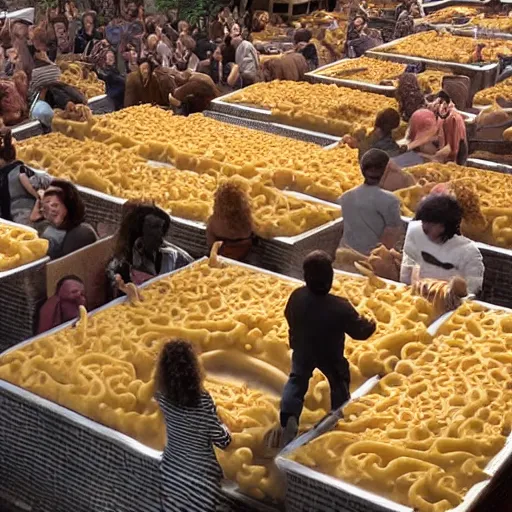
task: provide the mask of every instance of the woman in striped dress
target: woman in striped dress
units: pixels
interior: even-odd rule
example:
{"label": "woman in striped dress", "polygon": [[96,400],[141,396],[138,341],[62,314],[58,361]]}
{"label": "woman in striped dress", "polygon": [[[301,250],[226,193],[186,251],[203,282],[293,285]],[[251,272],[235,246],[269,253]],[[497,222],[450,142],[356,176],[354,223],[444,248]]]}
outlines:
{"label": "woman in striped dress", "polygon": [[161,465],[161,478],[162,508],[164,512],[216,512],[222,501],[221,486],[222,472],[214,451],[214,446],[224,449],[231,443],[231,437],[227,429],[218,418],[215,405],[209,393],[204,390],[200,365],[193,347],[188,341],[176,340],[167,343],[163,348],[157,368],[156,384],[157,390],[156,397],[165,418],[167,434],[167,442]]}

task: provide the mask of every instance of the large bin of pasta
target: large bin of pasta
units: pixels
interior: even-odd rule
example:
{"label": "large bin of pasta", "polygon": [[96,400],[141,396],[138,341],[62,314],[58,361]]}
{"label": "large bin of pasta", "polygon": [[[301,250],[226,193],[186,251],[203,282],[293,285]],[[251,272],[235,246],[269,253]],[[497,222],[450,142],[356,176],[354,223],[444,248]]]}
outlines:
{"label": "large bin of pasta", "polygon": [[46,276],[44,268],[48,259],[46,255],[48,247],[48,242],[38,238],[36,231],[26,227],[6,221],[0,219],[0,352],[33,335],[37,317],[38,308],[46,295]]}
{"label": "large bin of pasta", "polygon": [[288,480],[287,510],[324,512],[333,510],[388,511],[407,512],[468,511],[484,495],[492,479],[497,477],[512,456],[511,413],[512,401],[509,346],[512,341],[512,311],[497,310],[484,303],[466,302],[442,323],[429,345],[414,351],[395,365],[394,371],[383,377],[370,393],[346,406],[343,411],[344,419],[336,423],[330,432],[308,437],[314,439],[279,457],[276,464],[286,472]]}
{"label": "large bin of pasta", "polygon": [[[333,84],[391,97],[395,96],[399,76],[406,71],[406,64],[363,56],[355,59],[343,59],[319,68],[305,75],[309,81],[315,83]],[[417,75],[420,86],[426,95],[439,92],[442,87],[442,78],[453,73],[429,68]]]}
{"label": "large bin of pasta", "polygon": [[[159,409],[153,398],[155,362],[163,344],[176,336],[195,343],[207,375],[205,385],[216,402],[218,413],[233,433],[233,443],[226,451],[217,453],[226,478],[237,483],[242,492],[261,500],[280,500],[283,488],[276,467],[262,459],[265,434],[278,423],[278,402],[290,368],[290,355],[284,309],[289,296],[302,282],[220,258],[211,262],[204,259],[174,273],[154,279],[142,288],[143,301],[130,304],[123,298],[80,319],[17,346],[0,356],[0,399],[3,413],[0,425],[0,445],[2,456],[0,490],[39,510],[159,510],[157,467],[166,436]],[[399,360],[421,350],[431,342],[427,327],[433,320],[433,309],[426,300],[412,295],[407,287],[337,272],[332,292],[348,297],[360,312],[377,320],[378,330],[367,342],[346,340],[346,353],[349,360],[353,391],[376,375],[390,373]],[[323,375],[316,371],[310,382],[300,428],[305,432],[325,416],[330,404],[329,387]]]}
{"label": "large bin of pasta", "polygon": [[[428,31],[411,35],[401,39],[384,44],[368,51],[366,55],[377,58],[410,64],[422,62],[432,68],[467,76],[471,79],[471,87],[470,91],[472,95],[479,91],[495,84],[498,70],[498,55],[512,55],[512,41],[496,38],[474,38],[433,31]],[[475,64],[473,54],[478,43],[485,45],[482,51],[483,62]]]}
{"label": "large bin of pasta", "polygon": [[362,129],[369,131],[373,126],[377,113],[386,108],[398,108],[397,100],[372,92],[365,92],[362,87],[353,88],[338,87],[334,84],[299,82],[274,80],[276,81],[258,83],[238,91],[233,92],[212,101],[210,106],[212,110],[231,115],[266,121],[271,121],[340,137],[348,133],[353,133]]}
{"label": "large bin of pasta", "polygon": [[512,298],[510,292],[512,285],[512,195],[512,175],[502,172],[501,166],[497,165],[483,169],[461,166],[452,163],[446,164],[429,163],[406,169],[417,179],[418,184],[412,187],[394,192],[401,199],[403,216],[412,218],[420,200],[428,194],[436,184],[449,183],[451,192],[456,196],[463,209],[464,215],[461,230],[464,235],[476,241],[483,256],[486,269],[482,294],[482,300],[508,307],[512,306]]}
{"label": "large bin of pasta", "polygon": [[[316,199],[332,201],[361,181],[356,151],[344,146],[327,148],[321,145],[248,128],[200,115],[186,118],[172,115],[157,108],[144,106],[93,118],[91,126],[86,127],[87,135],[96,140],[75,140],[58,133],[27,141],[19,146],[20,158],[35,168],[48,170],[52,175],[70,179],[79,185],[86,201],[88,221],[118,223],[121,217],[122,202],[127,199],[153,200],[172,215],[171,235],[195,255],[205,255],[204,225],[212,212],[215,191],[220,183],[229,178],[239,183],[247,192],[251,201],[255,231],[262,241],[255,251],[265,266],[285,272],[290,268],[300,268],[303,254],[313,247],[333,252],[341,236],[340,207]],[[332,142],[333,138],[323,136],[318,142]],[[295,196],[288,192],[300,192],[306,196]],[[132,127],[129,135],[124,133],[126,126]],[[144,124],[136,119],[148,120]]]}

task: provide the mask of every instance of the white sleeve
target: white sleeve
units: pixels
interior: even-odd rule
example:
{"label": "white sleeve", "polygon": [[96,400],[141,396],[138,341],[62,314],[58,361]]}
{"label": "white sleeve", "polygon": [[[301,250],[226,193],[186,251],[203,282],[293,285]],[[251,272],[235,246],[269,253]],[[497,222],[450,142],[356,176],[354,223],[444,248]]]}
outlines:
{"label": "white sleeve", "polygon": [[414,223],[409,223],[405,239],[403,251],[403,255],[400,273],[400,282],[407,284],[411,284],[412,276],[412,272],[417,262],[417,248],[414,233]]}
{"label": "white sleeve", "polygon": [[474,242],[470,242],[465,248],[465,252],[463,262],[461,266],[461,273],[467,283],[469,294],[477,294],[482,290],[485,269],[482,256],[478,248]]}

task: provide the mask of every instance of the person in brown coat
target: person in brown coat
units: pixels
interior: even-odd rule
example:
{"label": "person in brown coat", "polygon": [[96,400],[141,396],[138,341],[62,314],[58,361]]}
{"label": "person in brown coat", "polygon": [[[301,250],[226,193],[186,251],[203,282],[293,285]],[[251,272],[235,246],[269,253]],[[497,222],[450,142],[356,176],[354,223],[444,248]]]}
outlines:
{"label": "person in brown coat", "polygon": [[295,52],[291,52],[283,55],[282,57],[268,60],[263,64],[263,70],[265,81],[279,80],[302,81],[305,79],[305,74],[309,71],[307,62],[303,55]]}
{"label": "person in brown coat", "polygon": [[144,59],[140,59],[138,65],[138,70],[129,74],[126,81],[124,106],[128,107],[143,104],[151,104],[161,106],[169,106],[169,94],[174,93],[175,84],[170,74],[156,65],[152,60]]}

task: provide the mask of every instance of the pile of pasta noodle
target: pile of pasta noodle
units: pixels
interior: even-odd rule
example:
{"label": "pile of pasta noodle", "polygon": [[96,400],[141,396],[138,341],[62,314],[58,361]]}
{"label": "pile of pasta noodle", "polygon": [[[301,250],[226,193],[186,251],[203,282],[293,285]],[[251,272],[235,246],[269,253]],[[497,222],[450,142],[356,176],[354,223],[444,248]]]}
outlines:
{"label": "pile of pasta noodle", "polygon": [[392,45],[379,49],[379,51],[396,54],[412,56],[441,61],[468,64],[474,62],[473,56],[475,51],[476,45],[480,43],[485,45],[482,51],[482,57],[485,62],[493,62],[497,61],[499,55],[512,55],[512,41],[501,39],[487,39],[481,38],[475,39],[470,37],[456,36],[449,33],[444,33],[433,31],[428,31],[411,35],[404,39]]}
{"label": "pile of pasta noodle", "polygon": [[363,57],[348,59],[342,61],[337,64],[317,73],[319,75],[350,80],[360,81],[378,84],[383,80],[391,80],[395,79],[404,72],[406,67],[404,64]]}
{"label": "pile of pasta noodle", "polygon": [[[153,398],[155,362],[163,344],[170,339],[179,337],[194,342],[203,358],[219,350],[224,350],[223,365],[238,370],[241,358],[246,366],[262,361],[286,376],[290,368],[290,354],[284,309],[289,296],[300,283],[235,265],[224,264],[219,268],[210,266],[208,262],[198,262],[176,274],[159,280],[142,289],[143,301],[133,304],[123,303],[79,320],[77,327],[67,327],[0,358],[0,377],[128,435],[151,447],[163,449],[165,436],[161,415]],[[401,357],[428,345],[431,341],[425,331],[425,324],[431,321],[431,306],[402,287],[371,281],[365,278],[337,275],[334,291],[350,298],[360,311],[377,319],[379,324],[377,333],[365,343],[347,340],[346,352],[350,362],[353,388],[378,371],[391,371]],[[234,443],[220,459],[226,474],[237,481],[244,491],[258,497],[277,494],[278,490],[269,487],[270,469],[257,463],[256,459],[262,456],[264,434],[277,423],[279,397],[235,382],[231,384],[209,377],[205,386],[212,392],[220,414],[234,433]],[[315,371],[305,402],[306,409],[301,427],[306,428],[320,419],[329,407],[329,387],[323,375]],[[274,379],[274,372],[258,374],[263,383]]]}
{"label": "pile of pasta noodle", "polygon": [[473,17],[478,15],[481,11],[481,9],[473,7],[459,6],[452,6],[454,7],[449,7],[438,10],[428,15],[424,19],[424,21],[430,23],[434,24],[439,23],[452,23],[453,18],[460,17]]}
{"label": "pile of pasta noodle", "polygon": [[504,16],[488,17],[484,15],[480,15],[471,19],[470,23],[479,27],[491,30],[498,32],[509,33],[512,31],[512,18]]}
{"label": "pile of pasta noodle", "polygon": [[498,100],[504,100],[512,103],[512,78],[508,78],[490,88],[484,89],[476,93],[473,100],[473,105],[490,105],[494,104]]}
{"label": "pile of pasta noodle", "polygon": [[[381,82],[390,82],[396,87],[398,83],[398,77],[405,72],[406,66],[400,63],[366,57],[361,57],[353,59],[346,59],[331,67],[317,73],[319,75],[335,78],[365,82],[375,84],[381,84]],[[427,94],[435,93],[441,90],[443,77],[452,73],[429,69],[417,75],[418,81],[422,90]]]}
{"label": "pile of pasta noodle", "polygon": [[512,425],[512,354],[512,315],[506,312],[486,311],[479,305],[466,303],[441,328],[431,346],[409,353],[409,359],[398,363],[394,372],[384,377],[370,394],[348,405],[344,410],[344,419],[338,423],[334,431],[323,435],[295,452],[291,457],[300,463],[410,507],[419,512],[444,512],[459,505],[470,488],[477,483],[489,478],[485,471],[487,464],[503,447]]}
{"label": "pile of pasta noodle", "polygon": [[85,95],[87,99],[90,99],[105,94],[105,83],[97,78],[96,73],[86,67],[85,65],[78,62],[61,62],[60,65],[62,73],[60,79],[63,82],[75,87]]}
{"label": "pile of pasta noodle", "polygon": [[[343,144],[327,150],[318,145],[221,122],[199,114],[186,117],[172,115],[167,111],[148,105],[142,105],[101,116],[95,116],[91,124],[83,123],[84,136],[118,148],[130,148],[145,158],[171,164],[178,168],[204,173],[219,172],[228,176],[237,174],[250,179],[258,176],[264,184],[305,193],[323,199],[334,201],[344,192],[362,183],[358,160],[358,152]],[[78,133],[75,122],[72,126],[74,137]]]}
{"label": "pile of pasta noodle", "polygon": [[40,239],[34,231],[27,229],[20,225],[12,225],[0,222],[0,272],[10,270],[35,261],[46,256],[48,249],[48,241],[44,239]]}
{"label": "pile of pasta noodle", "polygon": [[[46,170],[55,177],[68,179],[77,184],[124,199],[151,200],[175,216],[196,221],[206,222],[212,212],[215,192],[219,184],[228,176],[212,169],[204,169],[203,174],[161,166],[153,166],[132,151],[125,150],[89,140],[79,141],[57,133],[48,135],[28,139],[18,145],[19,156],[30,166]],[[298,199],[266,185],[259,181],[250,180],[241,176],[233,176],[234,180],[238,181],[247,192],[251,202],[256,233],[263,238],[298,235],[340,217],[340,212],[337,208]]]}
{"label": "pile of pasta noodle", "polygon": [[354,133],[361,130],[368,131],[373,127],[376,115],[379,111],[389,108],[398,108],[396,100],[380,95],[332,85],[275,80],[275,81],[258,83],[241,90],[225,99],[226,102],[253,105],[270,109],[273,117],[287,124],[340,136]]}
{"label": "pile of pasta noodle", "polygon": [[402,210],[403,214],[410,217],[414,216],[414,212],[421,199],[430,192],[433,183],[463,182],[464,186],[470,188],[479,198],[481,212],[484,218],[484,222],[473,223],[465,222],[463,226],[464,234],[478,241],[507,248],[512,248],[512,176],[497,172],[493,172],[461,166],[453,163],[444,164],[434,163],[430,163],[412,167],[407,170],[419,180],[418,185],[395,192],[402,202]]}

